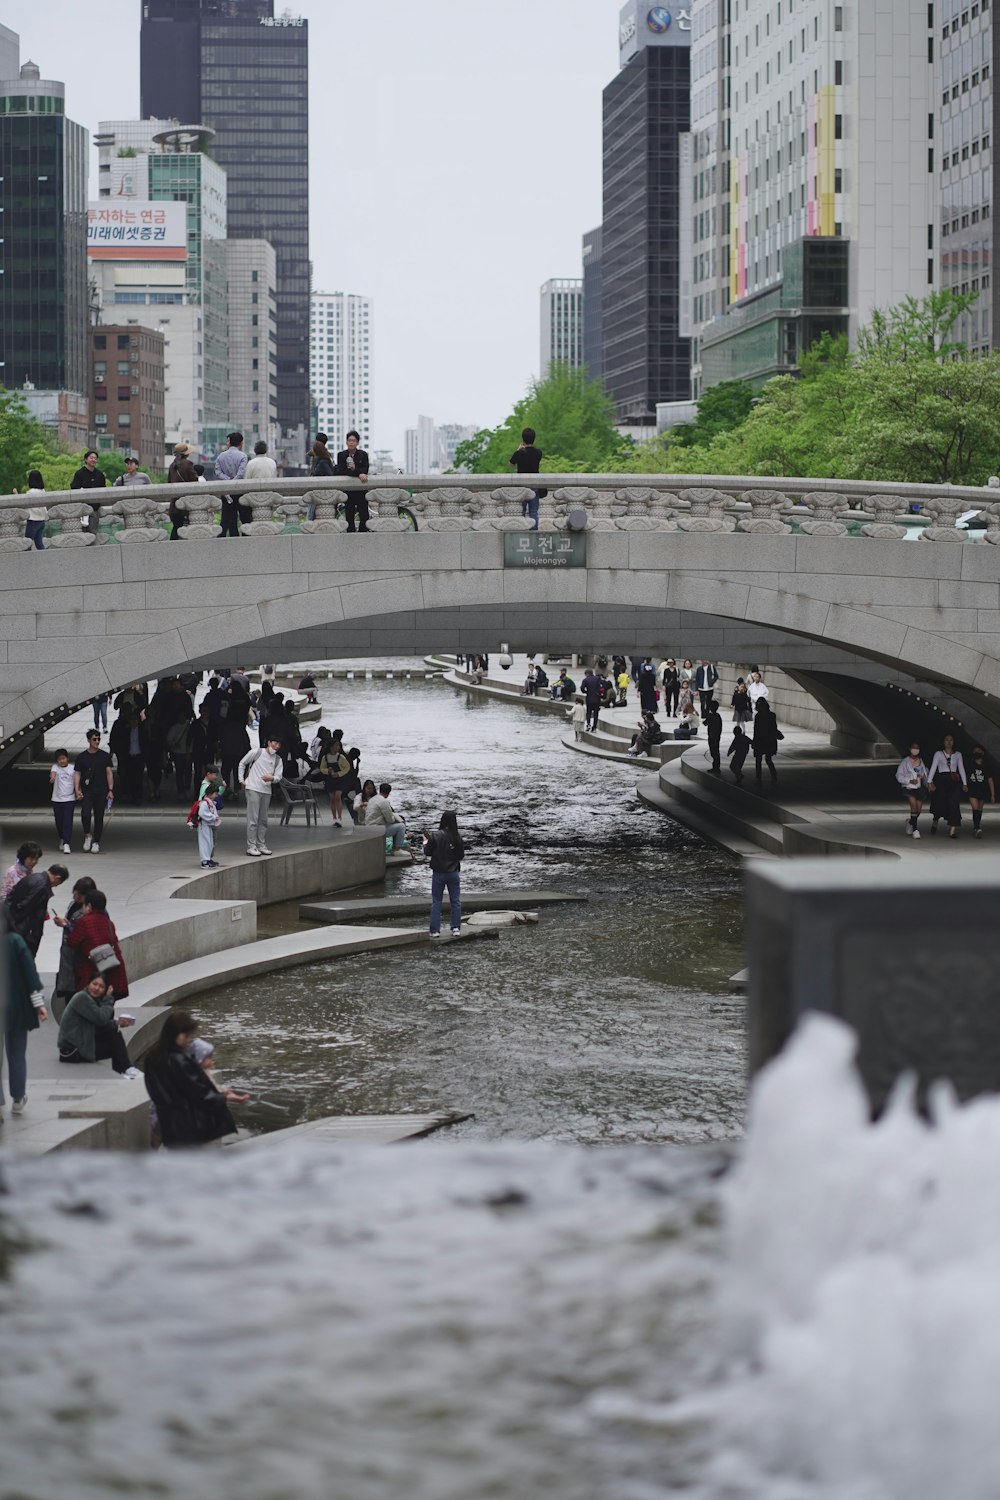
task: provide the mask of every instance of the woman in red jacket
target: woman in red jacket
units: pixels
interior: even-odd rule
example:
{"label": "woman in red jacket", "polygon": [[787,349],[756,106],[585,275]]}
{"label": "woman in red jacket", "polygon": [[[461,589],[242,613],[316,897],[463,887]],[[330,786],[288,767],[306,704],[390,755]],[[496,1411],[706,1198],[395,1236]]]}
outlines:
{"label": "woman in red jacket", "polygon": [[[106,912],[107,896],[97,889],[87,892],[81,915],[66,933],[65,942],[75,952],[75,974],[77,990],[82,990],[96,973],[102,972],[117,1000],[128,996],[128,979],[115,928]],[[89,958],[93,950],[108,944],[118,961],[117,967],[104,968],[99,971],[97,964]],[[65,925],[65,919],[57,918],[58,925]]]}

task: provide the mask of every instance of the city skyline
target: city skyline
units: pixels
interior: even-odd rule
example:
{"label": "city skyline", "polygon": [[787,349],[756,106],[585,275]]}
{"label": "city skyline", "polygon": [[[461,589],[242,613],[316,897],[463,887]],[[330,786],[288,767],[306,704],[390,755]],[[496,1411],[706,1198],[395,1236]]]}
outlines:
{"label": "city skyline", "polygon": [[[576,267],[582,226],[601,220],[601,90],[616,68],[617,5],[585,0],[570,22],[555,6],[539,11],[524,0],[512,0],[502,13],[480,16],[446,3],[435,28],[401,0],[371,10],[358,4],[300,0],[292,9],[310,22],[311,248],[314,287],[363,287],[378,309],[379,425],[370,442],[402,455],[405,431],[418,411],[473,412],[484,427],[502,421],[538,370],[537,288],[555,266]],[[69,0],[43,0],[33,12],[15,18],[9,6],[0,17],[21,34],[22,58],[38,61],[44,75],[66,80],[68,112],[94,133],[103,118],[138,118],[140,0],[107,0],[98,32],[89,16]],[[345,75],[346,108],[330,113],[329,92],[315,83],[325,65],[335,76],[340,51],[371,64],[353,63]],[[421,164],[439,164],[443,189],[437,193]],[[511,99],[529,92],[532,109],[511,109]],[[96,196],[96,162],[92,158],[90,190]]]}

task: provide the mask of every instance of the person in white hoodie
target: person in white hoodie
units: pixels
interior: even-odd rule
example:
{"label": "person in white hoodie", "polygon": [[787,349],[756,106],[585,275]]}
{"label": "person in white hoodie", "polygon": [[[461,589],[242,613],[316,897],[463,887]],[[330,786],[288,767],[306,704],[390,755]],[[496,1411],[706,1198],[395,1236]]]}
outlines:
{"label": "person in white hoodie", "polygon": [[280,739],[269,738],[265,747],[250,751],[240,763],[238,770],[239,783],[245,789],[247,818],[247,854],[254,856],[272,854],[266,843],[269,807],[272,787],[282,780],[283,765],[280,753]]}
{"label": "person in white hoodie", "polygon": [[907,800],[910,811],[905,828],[907,836],[920,840],[920,835],[917,825],[920,814],[927,796],[928,771],[923,761],[919,744],[914,741],[907,756],[902,759],[896,771],[896,779]]}

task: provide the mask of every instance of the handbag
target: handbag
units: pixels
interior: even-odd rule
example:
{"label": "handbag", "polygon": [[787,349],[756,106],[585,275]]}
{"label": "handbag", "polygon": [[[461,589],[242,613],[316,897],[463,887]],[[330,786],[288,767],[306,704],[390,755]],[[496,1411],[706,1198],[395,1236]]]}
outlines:
{"label": "handbag", "polygon": [[103,975],[120,966],[120,962],[111,944],[104,943],[97,946],[88,952],[88,959],[94,966],[98,974]]}

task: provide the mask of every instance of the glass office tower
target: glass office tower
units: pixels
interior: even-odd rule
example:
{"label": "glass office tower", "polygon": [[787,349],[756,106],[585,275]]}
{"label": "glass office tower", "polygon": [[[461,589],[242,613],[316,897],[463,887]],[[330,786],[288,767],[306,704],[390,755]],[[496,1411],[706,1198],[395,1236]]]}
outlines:
{"label": "glass office tower", "polygon": [[25,63],[17,79],[0,81],[0,292],[0,386],[19,387],[27,380],[41,390],[84,392],[87,388],[87,256],[86,245],[88,132],[64,116],[64,84],[42,79],[34,63]]}
{"label": "glass office tower", "polygon": [[143,0],[141,47],[141,113],[203,123],[215,131],[213,155],[228,175],[228,238],[266,240],[276,249],[278,302],[268,313],[275,318],[277,340],[278,422],[286,433],[308,425],[310,305],[308,144],[308,22],[288,13],[275,17],[273,0]]}
{"label": "glass office tower", "polygon": [[670,11],[631,0],[620,14],[620,71],[603,94],[602,379],[623,426],[655,427],[657,402],[683,400],[689,396],[690,340],[680,337],[680,133],[688,131],[690,100],[690,18],[687,10]]}

